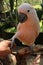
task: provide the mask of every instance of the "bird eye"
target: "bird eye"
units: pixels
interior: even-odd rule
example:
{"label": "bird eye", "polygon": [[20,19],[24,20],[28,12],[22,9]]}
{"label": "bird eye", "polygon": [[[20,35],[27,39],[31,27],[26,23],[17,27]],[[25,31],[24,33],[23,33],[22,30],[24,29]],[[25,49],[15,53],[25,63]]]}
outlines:
{"label": "bird eye", "polygon": [[29,9],[28,12],[30,11]]}

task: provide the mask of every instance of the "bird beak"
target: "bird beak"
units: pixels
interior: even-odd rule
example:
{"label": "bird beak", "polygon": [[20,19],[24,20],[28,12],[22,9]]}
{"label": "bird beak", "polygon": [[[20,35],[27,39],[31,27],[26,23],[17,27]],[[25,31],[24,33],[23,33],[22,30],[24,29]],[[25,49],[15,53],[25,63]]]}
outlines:
{"label": "bird beak", "polygon": [[23,13],[19,13],[18,16],[18,22],[22,23],[26,21],[27,19],[27,15]]}

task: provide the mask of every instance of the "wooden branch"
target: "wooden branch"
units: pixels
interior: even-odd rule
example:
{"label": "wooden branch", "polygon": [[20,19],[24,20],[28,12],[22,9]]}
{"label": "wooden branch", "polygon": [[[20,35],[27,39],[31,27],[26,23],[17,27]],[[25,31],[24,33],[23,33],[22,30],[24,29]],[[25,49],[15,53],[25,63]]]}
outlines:
{"label": "wooden branch", "polygon": [[18,53],[19,55],[23,56],[34,55],[40,54],[43,55],[43,45],[38,45],[38,50],[34,50],[36,51],[33,53],[31,51],[28,47],[22,48],[18,47],[17,49],[17,47],[12,50],[13,51],[12,54],[15,55]]}

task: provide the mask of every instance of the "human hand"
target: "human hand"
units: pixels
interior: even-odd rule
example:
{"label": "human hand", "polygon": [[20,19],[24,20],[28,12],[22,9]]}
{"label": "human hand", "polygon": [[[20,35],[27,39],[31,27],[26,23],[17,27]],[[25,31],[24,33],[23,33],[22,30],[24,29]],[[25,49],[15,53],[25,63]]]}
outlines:
{"label": "human hand", "polygon": [[8,40],[4,40],[0,42],[0,57],[4,57],[10,53],[11,53],[10,47],[11,43],[12,42]]}

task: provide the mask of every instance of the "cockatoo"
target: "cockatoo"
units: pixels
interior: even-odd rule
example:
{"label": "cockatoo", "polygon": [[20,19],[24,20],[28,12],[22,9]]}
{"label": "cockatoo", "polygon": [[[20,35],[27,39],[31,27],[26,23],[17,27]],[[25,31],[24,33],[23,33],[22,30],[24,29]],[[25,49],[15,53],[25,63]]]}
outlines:
{"label": "cockatoo", "polygon": [[[19,22],[17,28],[17,32],[16,33],[12,38],[13,41],[18,40],[21,42],[23,42],[23,46],[24,45],[30,46],[33,50],[35,40],[39,34],[40,31],[39,20],[35,10],[32,6],[33,5],[31,5],[28,3],[25,3],[21,4],[18,8],[18,16]],[[18,42],[18,44],[19,44],[19,43]]]}

